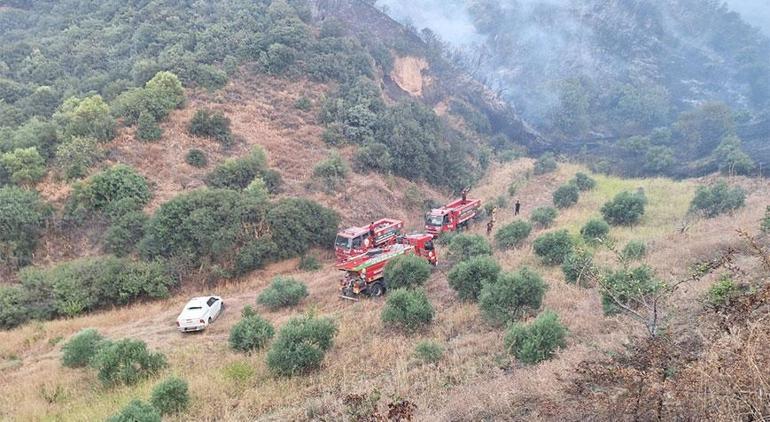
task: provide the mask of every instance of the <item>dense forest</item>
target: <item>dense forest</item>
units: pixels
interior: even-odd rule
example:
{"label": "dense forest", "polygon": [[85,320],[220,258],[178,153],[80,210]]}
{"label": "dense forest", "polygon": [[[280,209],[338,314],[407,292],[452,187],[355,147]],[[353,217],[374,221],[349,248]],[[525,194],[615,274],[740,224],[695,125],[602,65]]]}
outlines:
{"label": "dense forest", "polygon": [[[565,153],[590,155],[597,171],[615,171],[632,176],[663,174],[678,176],[703,175],[720,169],[726,173],[755,174],[760,164],[768,165],[767,137],[748,128],[767,119],[770,94],[770,40],[720,1],[669,0],[662,2],[646,2],[573,0],[560,2],[489,0],[454,3],[455,8],[445,9],[440,2],[428,2],[421,7],[396,0],[379,2],[387,12],[413,26],[453,42],[446,45],[446,55],[511,101],[522,115],[556,143]],[[457,27],[465,37],[458,40]],[[627,160],[641,155],[642,160]]]}

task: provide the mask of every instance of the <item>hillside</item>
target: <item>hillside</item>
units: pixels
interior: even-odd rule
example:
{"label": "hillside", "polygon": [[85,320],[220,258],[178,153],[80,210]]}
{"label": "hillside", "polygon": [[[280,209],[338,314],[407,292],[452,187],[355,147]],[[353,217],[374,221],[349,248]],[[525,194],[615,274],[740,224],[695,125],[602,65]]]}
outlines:
{"label": "hillside", "polygon": [[[514,105],[521,116],[550,140],[550,148],[575,156],[582,152],[586,163],[604,161],[597,169],[608,169],[627,176],[664,175],[679,177],[703,176],[725,166],[715,148],[737,128],[745,145],[735,147],[749,152],[751,165],[738,172],[755,175],[770,162],[765,146],[769,143],[766,133],[749,133],[743,128],[766,123],[770,82],[770,40],[722,1],[667,0],[658,2],[571,0],[559,1],[509,0],[457,1],[446,7],[446,2],[432,1],[418,3],[396,0],[382,0],[377,2],[386,12],[409,25],[426,40],[438,38],[444,54],[487,85],[492,86]],[[711,133],[699,132],[691,120],[711,114]],[[642,169],[624,162],[627,151],[644,156]],[[768,10],[762,3],[755,8]]]}
{"label": "hillside", "polygon": [[[542,265],[532,252],[530,240],[525,245],[509,252],[494,252],[506,271],[528,265],[543,275],[549,286],[543,307],[556,311],[569,329],[568,346],[554,359],[538,366],[522,367],[503,353],[501,331],[485,323],[475,304],[459,301],[446,282],[444,270],[435,271],[426,288],[438,316],[430,329],[408,337],[383,327],[378,317],[384,301],[367,299],[354,303],[337,298],[337,273],[329,263],[316,272],[296,271],[294,261],[277,264],[232,283],[218,285],[215,291],[224,297],[229,310],[204,334],[181,336],[172,323],[186,296],[65,320],[32,324],[16,330],[0,333],[4,372],[1,415],[18,420],[35,420],[44,416],[72,420],[97,419],[109,415],[133,397],[147,396],[153,380],[122,388],[108,390],[87,386],[95,383],[92,372],[61,368],[59,343],[82,328],[93,327],[110,337],[138,338],[166,354],[172,364],[167,372],[184,376],[190,383],[195,400],[189,412],[205,419],[264,420],[340,419],[345,409],[342,400],[347,394],[381,394],[380,406],[397,397],[417,403],[419,420],[476,420],[485,418],[524,419],[578,418],[577,409],[568,409],[569,387],[576,379],[579,365],[610,355],[643,331],[627,316],[603,317],[598,289],[566,284],[560,270]],[[643,188],[651,202],[640,227],[611,231],[618,244],[632,239],[643,240],[649,248],[646,260],[665,279],[686,278],[689,265],[709,261],[727,249],[743,250],[742,242],[733,233],[734,228],[754,226],[767,194],[766,186],[743,180],[750,193],[746,208],[731,216],[693,221],[685,235],[677,231],[694,190],[694,182],[678,183],[665,180],[624,180],[597,176],[598,186],[556,219],[555,229],[566,228],[573,232],[595,214],[598,206],[621,190]],[[228,350],[225,345],[229,329],[237,320],[240,307],[252,303],[274,274],[288,274],[307,283],[311,295],[297,308],[275,312],[258,307],[261,314],[278,326],[293,315],[309,312],[333,316],[341,329],[321,371],[306,377],[284,379],[272,377],[264,364],[264,352],[246,357]],[[534,206],[549,205],[551,192],[581,168],[565,164],[556,173],[524,179],[517,194],[524,204],[524,218]],[[688,323],[690,316],[698,313],[711,278],[687,284],[678,291],[667,312],[673,327]],[[527,160],[496,166],[474,192],[483,197],[496,197],[513,180],[519,180],[532,168]],[[445,358],[436,365],[419,364],[411,354],[416,341],[425,338],[434,339],[446,347]],[[749,257],[735,259],[746,272],[757,269]],[[510,210],[499,211],[500,225],[514,219]],[[191,286],[184,290],[190,295],[210,292]],[[609,256],[602,255],[602,262],[612,262]],[[581,406],[590,406],[590,402],[580,400]],[[481,224],[471,230],[481,232]]]}
{"label": "hillside", "polygon": [[[169,420],[441,420],[761,420],[770,416],[765,394],[768,338],[770,192],[757,157],[744,154],[741,138],[764,131],[760,120],[745,126],[728,106],[710,102],[669,120],[673,131],[658,128],[618,142],[581,148],[544,125],[535,131],[489,82],[475,76],[430,30],[418,34],[364,0],[235,0],[223,2],[19,0],[0,7],[0,308],[0,420],[99,420],[138,410],[154,421]],[[390,216],[405,221],[404,233],[425,232],[425,213],[468,189],[484,206],[466,232],[443,235],[434,243],[440,260],[434,268],[418,257],[397,258],[385,268],[386,296],[342,300],[333,247],[338,230]],[[190,297],[220,295],[227,307],[202,333],[180,334],[175,320]],[[190,402],[166,414],[156,386],[175,377],[189,390]],[[612,11],[623,10],[627,2],[614,2]]]}

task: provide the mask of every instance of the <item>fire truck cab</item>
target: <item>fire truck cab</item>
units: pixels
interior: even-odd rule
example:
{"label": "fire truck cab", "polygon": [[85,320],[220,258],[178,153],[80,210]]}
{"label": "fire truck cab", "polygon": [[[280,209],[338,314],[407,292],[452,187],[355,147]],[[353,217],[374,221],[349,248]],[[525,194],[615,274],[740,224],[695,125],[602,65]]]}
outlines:
{"label": "fire truck cab", "polygon": [[384,247],[395,243],[403,227],[403,221],[394,219],[384,218],[363,227],[353,227],[340,231],[337,235],[335,242],[335,252],[338,262],[343,262],[348,259],[365,253],[371,249]]}
{"label": "fire truck cab", "polygon": [[425,225],[426,231],[437,238],[441,233],[455,231],[467,227],[471,219],[477,216],[481,206],[481,200],[477,199],[472,199],[460,198],[440,208],[434,209],[426,214],[426,223]]}

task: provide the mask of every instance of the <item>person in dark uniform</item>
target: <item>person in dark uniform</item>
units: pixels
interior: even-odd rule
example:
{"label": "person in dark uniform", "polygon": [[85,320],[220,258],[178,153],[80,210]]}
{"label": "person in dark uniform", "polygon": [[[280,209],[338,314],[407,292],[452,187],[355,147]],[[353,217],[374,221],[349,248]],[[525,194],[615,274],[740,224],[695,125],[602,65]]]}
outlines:
{"label": "person in dark uniform", "polygon": [[494,223],[491,219],[487,224],[486,231],[487,236],[489,237],[491,234],[493,229]]}
{"label": "person in dark uniform", "polygon": [[518,216],[520,212],[521,205],[518,199],[517,200],[514,206],[514,215]]}
{"label": "person in dark uniform", "polygon": [[470,188],[468,187],[466,188],[464,188],[461,192],[462,197],[462,201],[463,203],[467,202],[467,195],[469,192]]}

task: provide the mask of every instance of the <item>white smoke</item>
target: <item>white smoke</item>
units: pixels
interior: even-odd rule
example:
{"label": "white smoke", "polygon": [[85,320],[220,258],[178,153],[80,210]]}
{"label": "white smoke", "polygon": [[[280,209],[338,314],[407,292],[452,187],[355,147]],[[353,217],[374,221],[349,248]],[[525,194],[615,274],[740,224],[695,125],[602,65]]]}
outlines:
{"label": "white smoke", "polygon": [[456,46],[467,45],[480,40],[466,8],[465,0],[377,0],[376,5],[386,10],[388,14],[399,22],[413,24],[418,30],[429,28],[444,40]]}
{"label": "white smoke", "polygon": [[739,13],[744,20],[752,25],[761,29],[766,35],[770,35],[770,0],[726,0],[729,8]]}

